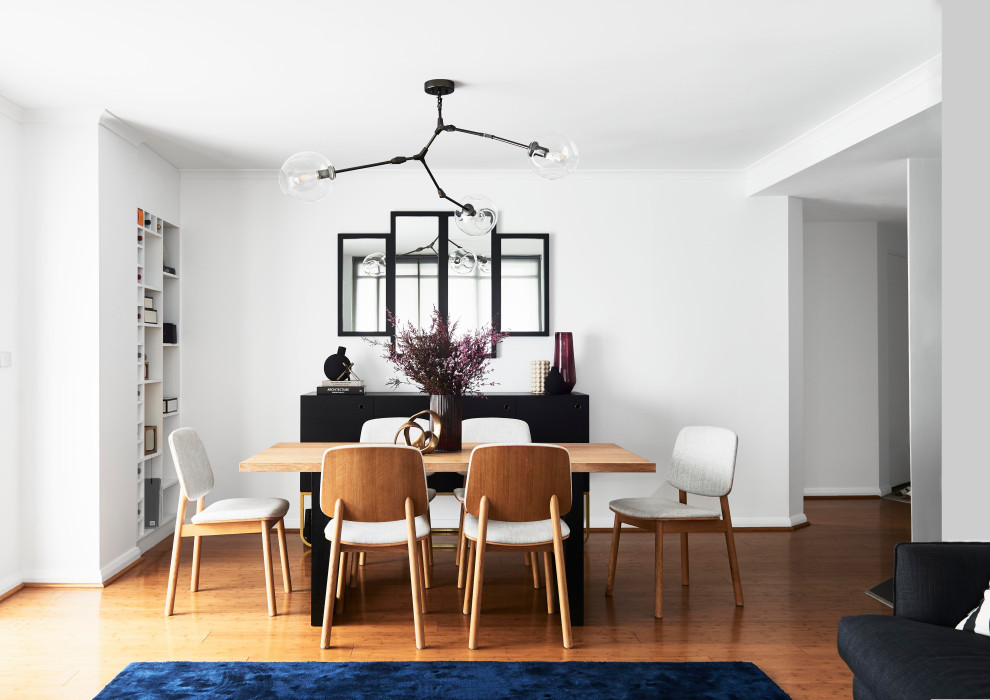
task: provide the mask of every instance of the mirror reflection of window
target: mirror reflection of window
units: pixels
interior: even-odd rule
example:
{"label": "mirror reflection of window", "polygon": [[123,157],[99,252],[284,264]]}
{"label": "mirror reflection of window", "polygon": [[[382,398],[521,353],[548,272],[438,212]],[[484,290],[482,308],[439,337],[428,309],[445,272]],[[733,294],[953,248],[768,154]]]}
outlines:
{"label": "mirror reflection of window", "polygon": [[412,323],[415,328],[428,327],[434,308],[439,306],[439,278],[438,274],[439,256],[439,219],[435,216],[397,216],[394,221],[396,258],[395,315],[401,324]]}
{"label": "mirror reflection of window", "polygon": [[357,237],[342,239],[340,252],[342,257],[340,268],[341,275],[339,291],[340,295],[341,330],[345,332],[364,333],[386,333],[386,281],[385,266],[365,265],[365,257],[375,254],[384,255],[386,244],[384,237],[368,238]]}
{"label": "mirror reflection of window", "polygon": [[500,270],[500,326],[503,331],[518,333],[545,333],[547,329],[546,308],[545,250],[543,238],[503,237],[501,241]]}
{"label": "mirror reflection of window", "polygon": [[459,332],[472,332],[491,322],[492,312],[492,259],[491,236],[475,237],[452,235],[448,243],[449,256],[447,285],[448,295],[448,315],[451,321],[456,321]]}

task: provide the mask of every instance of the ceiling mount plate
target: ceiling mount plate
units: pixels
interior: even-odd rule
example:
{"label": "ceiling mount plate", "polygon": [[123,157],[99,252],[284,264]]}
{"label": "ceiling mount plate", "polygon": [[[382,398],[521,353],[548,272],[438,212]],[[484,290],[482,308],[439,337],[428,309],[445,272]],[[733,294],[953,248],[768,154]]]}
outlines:
{"label": "ceiling mount plate", "polygon": [[425,92],[434,96],[445,96],[454,92],[455,86],[454,81],[447,79],[432,79],[425,82],[424,87]]}

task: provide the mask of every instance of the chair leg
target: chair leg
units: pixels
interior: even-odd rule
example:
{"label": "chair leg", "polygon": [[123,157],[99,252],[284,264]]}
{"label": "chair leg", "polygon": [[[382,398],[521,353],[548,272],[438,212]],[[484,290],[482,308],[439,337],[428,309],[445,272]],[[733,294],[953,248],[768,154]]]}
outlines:
{"label": "chair leg", "polygon": [[487,496],[483,496],[480,502],[476,560],[474,575],[474,584],[469,632],[469,649],[477,650],[478,630],[480,619],[483,583],[484,561],[487,532],[488,516],[488,501]]}
{"label": "chair leg", "polygon": [[361,566],[365,566],[366,562],[366,552],[360,552],[359,554],[358,561],[358,565]]}
{"label": "chair leg", "polygon": [[[321,639],[320,645],[323,650],[329,648],[329,644],[333,618],[335,593],[338,574],[341,545],[340,542],[343,511],[341,500],[337,500],[335,504],[333,521],[334,525],[334,533],[331,540],[331,548],[328,572],[328,581],[326,591]],[[314,537],[314,547],[318,546]]]}
{"label": "chair leg", "polygon": [[353,588],[357,587],[358,583],[357,579],[358,575],[358,567],[361,555],[365,553],[362,552],[354,552],[350,558],[349,579],[349,587]]}
{"label": "chair leg", "polygon": [[[680,534],[681,560],[681,582],[682,586],[689,586],[689,560],[688,533],[685,532]],[[679,502],[683,504],[687,504],[687,494],[684,490],[679,490]]]}
{"label": "chair leg", "polygon": [[567,588],[559,504],[555,493],[551,498],[550,506],[553,535],[554,556],[555,560],[558,585],[558,596],[562,628],[563,646],[569,649],[573,645],[569,607],[569,598]]}
{"label": "chair leg", "polygon": [[[458,535],[455,553],[455,566],[460,567],[461,565],[461,554],[464,537],[463,532],[465,511],[464,510],[463,504],[461,504],[458,531]],[[463,586],[459,583],[458,588]]]}
{"label": "chair leg", "polygon": [[524,552],[524,566],[529,567],[531,566],[532,562],[531,556],[531,552]]}
{"label": "chair leg", "polygon": [[[167,590],[165,609],[165,617],[173,615],[179,563],[182,544],[181,530],[182,526],[181,520],[177,519],[177,523],[174,535],[173,548]],[[180,496],[180,511],[181,514],[184,510],[184,505],[181,504],[185,499]]]}
{"label": "chair leg", "polygon": [[613,592],[617,561],[621,529],[621,522],[617,513],[615,514],[613,527],[607,582],[605,596],[611,596]]}
{"label": "chair leg", "polygon": [[284,592],[291,593],[291,579],[290,570],[287,557],[287,549],[284,526],[283,520],[279,519],[276,525],[278,537],[282,570],[283,586]]}
{"label": "chair leg", "polygon": [[663,618],[662,607],[663,597],[662,590],[663,574],[662,570],[663,558],[663,521],[657,521],[655,527],[655,609],[654,614],[656,618]]}
{"label": "chair leg", "polygon": [[741,581],[732,525],[727,495],[720,498],[722,508],[723,518],[725,522],[726,528],[725,536],[732,579],[736,606],[743,606],[743,596],[741,586]]}
{"label": "chair leg", "polygon": [[414,617],[414,625],[416,645],[417,649],[425,649],[425,628],[422,613],[423,589],[420,574],[420,553],[416,537],[413,501],[407,497],[405,504],[411,591]]}
{"label": "chair leg", "polygon": [[459,554],[458,575],[457,586],[459,590],[464,588],[467,575],[466,570],[470,558],[468,554],[469,545],[462,525],[459,535]]}
{"label": "chair leg", "polygon": [[531,562],[533,581],[533,585],[534,589],[539,589],[542,583],[541,581],[538,562],[537,553],[535,552],[530,552],[529,555]]}
{"label": "chair leg", "polygon": [[191,576],[190,589],[191,592],[197,592],[199,585],[201,543],[202,537],[196,535],[193,539],[193,555]]}
{"label": "chair leg", "polygon": [[462,572],[466,572],[466,582],[462,612],[465,616],[470,613],[471,596],[473,585],[473,575],[475,560],[475,553],[476,543],[470,540],[467,547],[468,551],[466,564],[461,568]]}
{"label": "chair leg", "polygon": [[545,581],[545,585],[547,597],[547,613],[552,615],[555,611],[555,605],[553,587],[552,576],[551,557],[549,552],[544,552],[543,555]]}
{"label": "chair leg", "polygon": [[277,614],[274,590],[273,568],[270,535],[270,528],[267,521],[262,520],[260,525],[262,540],[265,570],[266,587],[268,602],[268,611],[270,616],[274,616]]}
{"label": "chair leg", "polygon": [[351,558],[354,554],[344,551],[341,555],[338,578],[336,583],[335,594],[335,613],[342,613],[344,608],[344,595],[346,584],[347,573]]}
{"label": "chair leg", "polygon": [[431,588],[431,567],[429,551],[429,537],[428,537],[420,542],[420,548],[423,562],[424,586],[427,589]]}

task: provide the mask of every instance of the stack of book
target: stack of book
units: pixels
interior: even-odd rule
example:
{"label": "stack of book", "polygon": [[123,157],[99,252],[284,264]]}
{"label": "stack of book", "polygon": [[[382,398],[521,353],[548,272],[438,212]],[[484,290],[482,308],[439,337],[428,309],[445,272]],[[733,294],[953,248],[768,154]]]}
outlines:
{"label": "stack of book", "polygon": [[363,380],[324,380],[321,386],[317,387],[317,395],[363,395],[365,392],[365,384]]}

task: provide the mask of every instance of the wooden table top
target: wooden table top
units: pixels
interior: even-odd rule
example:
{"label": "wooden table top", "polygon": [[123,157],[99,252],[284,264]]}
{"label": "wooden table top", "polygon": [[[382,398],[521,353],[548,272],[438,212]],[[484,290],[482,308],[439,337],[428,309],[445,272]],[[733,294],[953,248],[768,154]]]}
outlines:
{"label": "wooden table top", "polygon": [[[277,443],[240,463],[240,472],[321,472],[323,453],[330,447],[359,444],[346,442],[308,442],[304,443]],[[572,472],[656,472],[656,464],[613,443],[558,443],[570,453]],[[452,453],[434,453],[423,456],[427,472],[451,472],[466,471],[473,443],[464,443],[462,452]]]}

